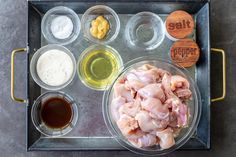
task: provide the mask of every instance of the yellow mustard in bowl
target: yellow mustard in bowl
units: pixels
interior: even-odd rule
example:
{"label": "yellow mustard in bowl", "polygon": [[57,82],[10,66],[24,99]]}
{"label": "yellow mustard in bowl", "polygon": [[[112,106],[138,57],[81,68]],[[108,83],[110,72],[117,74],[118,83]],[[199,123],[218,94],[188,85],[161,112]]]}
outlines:
{"label": "yellow mustard in bowl", "polygon": [[93,37],[99,39],[103,39],[106,35],[108,32],[110,28],[109,22],[102,16],[98,16],[96,19],[91,22],[91,25],[90,32]]}

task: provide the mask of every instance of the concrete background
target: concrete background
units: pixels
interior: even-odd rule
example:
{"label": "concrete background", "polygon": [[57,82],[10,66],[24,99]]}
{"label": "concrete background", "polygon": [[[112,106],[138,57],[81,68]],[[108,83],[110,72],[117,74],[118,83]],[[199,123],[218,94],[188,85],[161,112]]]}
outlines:
{"label": "concrete background", "polygon": [[[72,157],[83,156],[111,156],[115,157],[122,156],[139,156],[127,151],[78,151],[68,152],[59,151],[55,152],[51,151],[47,152],[26,152],[25,147],[26,143],[25,138],[25,129],[26,125],[25,120],[25,105],[14,103],[10,98],[10,60],[11,52],[14,48],[25,47],[26,45],[26,32],[27,8],[25,0],[0,0],[0,157],[23,157],[27,156],[31,157],[58,156],[56,157],[68,156]],[[236,75],[236,64],[235,60],[236,56],[236,26],[236,0],[211,0],[211,41],[212,47],[222,48],[226,51],[227,67],[227,96],[225,100],[220,102],[212,103],[211,110],[212,113],[211,120],[212,150],[208,151],[177,151],[167,156],[173,157],[182,156],[200,157],[211,156],[218,157],[223,156],[227,157],[236,155],[236,104],[234,104],[236,101],[236,82],[234,79]],[[25,90],[26,86],[25,81],[26,71],[22,67],[26,66],[25,54],[17,55],[16,68],[17,73],[16,76],[18,83],[16,95],[20,97],[25,97]],[[220,57],[212,56],[211,72],[212,82],[211,86],[212,96],[220,95],[221,89],[221,83]]]}

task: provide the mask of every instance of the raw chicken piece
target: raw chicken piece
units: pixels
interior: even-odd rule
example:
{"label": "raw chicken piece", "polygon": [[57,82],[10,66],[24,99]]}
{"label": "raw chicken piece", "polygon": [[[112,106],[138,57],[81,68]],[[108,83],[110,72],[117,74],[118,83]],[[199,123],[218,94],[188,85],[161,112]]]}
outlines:
{"label": "raw chicken piece", "polygon": [[138,90],[138,93],[141,97],[146,98],[150,97],[157,98],[161,100],[163,103],[165,100],[165,95],[163,90],[161,86],[163,85],[159,84],[155,83],[157,84],[151,84],[147,85],[144,87]]}
{"label": "raw chicken piece", "polygon": [[148,70],[132,70],[132,73],[137,76],[142,83],[148,84],[152,83],[156,83],[160,78],[159,74],[158,74],[156,69],[152,69]]}
{"label": "raw chicken piece", "polygon": [[174,127],[173,129],[172,127],[173,133],[174,138],[178,137],[180,133],[182,128],[176,127]]}
{"label": "raw chicken piece", "polygon": [[156,69],[158,68],[154,66],[149,64],[144,64],[144,65],[136,69],[139,70],[146,70],[144,71],[152,69]]}
{"label": "raw chicken piece", "polygon": [[123,114],[124,115],[121,115],[119,120],[117,121],[117,125],[121,131],[124,135],[127,135],[134,130],[138,128],[138,124],[137,120],[136,120],[133,118],[127,115]]}
{"label": "raw chicken piece", "polygon": [[[170,114],[171,118],[170,116],[171,123],[170,121],[170,126],[174,127],[178,126],[176,127],[185,127],[187,125],[188,119],[188,107],[184,104],[178,99],[174,98],[170,99],[169,99],[165,102],[171,110],[172,112]],[[177,120],[177,125],[176,122],[176,118]]]}
{"label": "raw chicken piece", "polygon": [[128,139],[131,143],[137,147],[141,148],[143,147],[147,147],[155,145],[157,143],[156,136],[151,134],[146,134],[134,140],[132,139]]}
{"label": "raw chicken piece", "polygon": [[171,90],[174,91],[179,88],[185,89],[189,89],[190,86],[188,80],[183,77],[179,75],[173,75],[171,78]]}
{"label": "raw chicken piece", "polygon": [[137,147],[145,147],[152,146],[156,144],[156,132],[153,134],[149,134],[145,133],[141,130],[139,129],[137,129],[131,132],[126,136],[129,142],[130,142]]}
{"label": "raw chicken piece", "polygon": [[[136,129],[132,131],[128,134],[126,135],[127,139],[134,141],[141,137],[145,135],[146,133],[145,134],[142,130],[138,128],[139,129]],[[154,135],[156,135],[155,133]]]}
{"label": "raw chicken piece", "polygon": [[[162,79],[165,74],[171,75],[168,71],[158,68],[158,70],[157,70],[159,74],[159,75],[161,78]],[[160,79],[160,81],[161,81],[161,80]]]}
{"label": "raw chicken piece", "polygon": [[168,106],[169,110],[170,108],[172,112],[173,111],[177,113],[179,112],[179,106],[182,102],[181,101],[178,97],[172,97],[174,98],[170,98],[166,100],[164,104]]}
{"label": "raw chicken piece", "polygon": [[174,93],[172,92],[171,87],[171,76],[167,74],[164,74],[163,78],[162,79],[162,87],[163,85],[165,95],[167,99],[169,99],[175,97],[176,97]]}
{"label": "raw chicken piece", "polygon": [[126,78],[127,78],[126,87],[130,88],[128,89],[133,89],[137,91],[138,90],[146,85],[151,83],[155,83],[160,82],[161,79],[165,72],[166,73],[168,72],[150,65],[146,64],[142,66],[135,70],[133,70],[128,74]]}
{"label": "raw chicken piece", "polygon": [[147,84],[142,82],[141,82],[137,76],[135,74],[131,73],[127,75],[127,81],[126,79],[125,84],[126,88],[131,90],[132,89],[136,91],[145,86]]}
{"label": "raw chicken piece", "polygon": [[176,96],[180,98],[181,99],[185,100],[190,98],[192,94],[192,92],[188,89],[177,89],[175,92]]}
{"label": "raw chicken piece", "polygon": [[124,84],[117,82],[114,86],[114,96],[115,98],[121,96],[126,99],[127,102],[131,102],[133,99],[133,95],[132,97],[131,91],[125,88],[125,84]]}
{"label": "raw chicken piece", "polygon": [[113,119],[116,121],[118,120],[120,116],[119,117],[119,112],[118,111],[120,107],[124,104],[125,104],[125,99],[122,97],[120,96],[112,100],[111,107],[111,111]]}
{"label": "raw chicken piece", "polygon": [[158,68],[149,64],[144,64],[144,65],[136,69],[139,70],[155,70],[159,77],[160,78],[161,78],[165,75],[163,74],[170,74],[168,71]]}
{"label": "raw chicken piece", "polygon": [[140,129],[145,132],[153,131],[154,130],[159,129],[160,122],[157,121],[151,118],[151,115],[150,117],[149,112],[142,110],[144,111],[140,111],[135,117],[135,118],[138,122]]}
{"label": "raw chicken piece", "polygon": [[179,111],[178,122],[178,126],[181,127],[186,127],[188,123],[188,109],[187,105],[186,105],[182,103],[181,103],[179,107]]}
{"label": "raw chicken piece", "polygon": [[173,131],[170,127],[164,130],[160,131],[158,131],[156,132],[156,136],[160,139],[160,142],[159,143],[161,148],[163,149],[167,149],[171,147],[175,144],[175,142],[173,134]]}
{"label": "raw chicken piece", "polygon": [[120,115],[123,114],[130,115],[128,116],[135,117],[135,115],[139,112],[141,107],[140,105],[140,101],[136,100],[134,102],[130,102],[126,103],[119,108],[119,111]]}
{"label": "raw chicken piece", "polygon": [[176,112],[170,112],[169,117],[169,122],[168,126],[173,127],[177,127],[178,121],[178,114],[177,116]]}
{"label": "raw chicken piece", "polygon": [[159,120],[166,120],[168,121],[169,114],[169,110],[167,105],[163,105],[161,101],[158,99],[149,97],[145,100],[141,102],[141,104],[142,108],[150,112],[151,113],[149,113],[152,118],[155,118]]}

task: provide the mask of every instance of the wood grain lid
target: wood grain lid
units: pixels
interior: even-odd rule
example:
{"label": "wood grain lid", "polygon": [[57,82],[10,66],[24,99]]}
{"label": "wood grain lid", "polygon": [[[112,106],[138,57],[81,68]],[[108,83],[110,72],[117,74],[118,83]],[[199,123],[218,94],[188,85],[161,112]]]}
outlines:
{"label": "wood grain lid", "polygon": [[185,11],[179,10],[171,13],[167,18],[165,24],[167,33],[171,36],[175,38],[180,39],[187,37],[188,35],[192,34],[192,33],[194,29],[194,21],[191,15]]}
{"label": "wood grain lid", "polygon": [[177,66],[186,67],[190,67],[194,65],[198,61],[200,54],[200,50],[196,42],[191,39],[181,39],[177,41],[172,45],[170,50],[172,62],[174,62]]}

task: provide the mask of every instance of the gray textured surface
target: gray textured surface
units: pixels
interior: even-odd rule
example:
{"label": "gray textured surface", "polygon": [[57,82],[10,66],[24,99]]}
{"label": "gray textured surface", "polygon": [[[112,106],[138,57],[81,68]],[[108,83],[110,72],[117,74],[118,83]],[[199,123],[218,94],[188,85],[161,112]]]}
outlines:
{"label": "gray textured surface", "polygon": [[[137,156],[126,151],[114,151],[110,152],[106,151],[99,151],[63,152],[25,152],[25,108],[24,104],[18,104],[13,102],[10,98],[10,57],[12,49],[26,46],[26,13],[27,13],[25,0],[0,0],[0,90],[1,88],[0,97],[0,157],[16,156],[23,157],[28,156],[32,157],[51,156],[55,156],[59,157],[66,156]],[[212,104],[212,132],[212,149],[209,151],[178,151],[171,154],[169,156],[212,156],[236,156],[236,107],[234,103],[236,99],[234,95],[236,91],[236,83],[234,79],[236,71],[236,64],[235,60],[236,56],[234,52],[236,49],[236,35],[235,31],[236,19],[236,0],[227,0],[223,1],[219,0],[212,0],[211,7],[212,28],[211,32],[212,42],[212,47],[222,48],[226,51],[227,65],[227,91],[228,95],[224,101],[218,102]],[[16,77],[17,83],[17,90],[16,95],[20,97],[25,97],[24,91],[26,86],[25,81],[26,72],[23,68],[25,65],[25,58],[24,53],[20,55],[17,55],[16,68],[17,73]],[[221,90],[220,67],[220,57],[216,56],[212,56],[212,95],[215,96],[219,95]]]}

